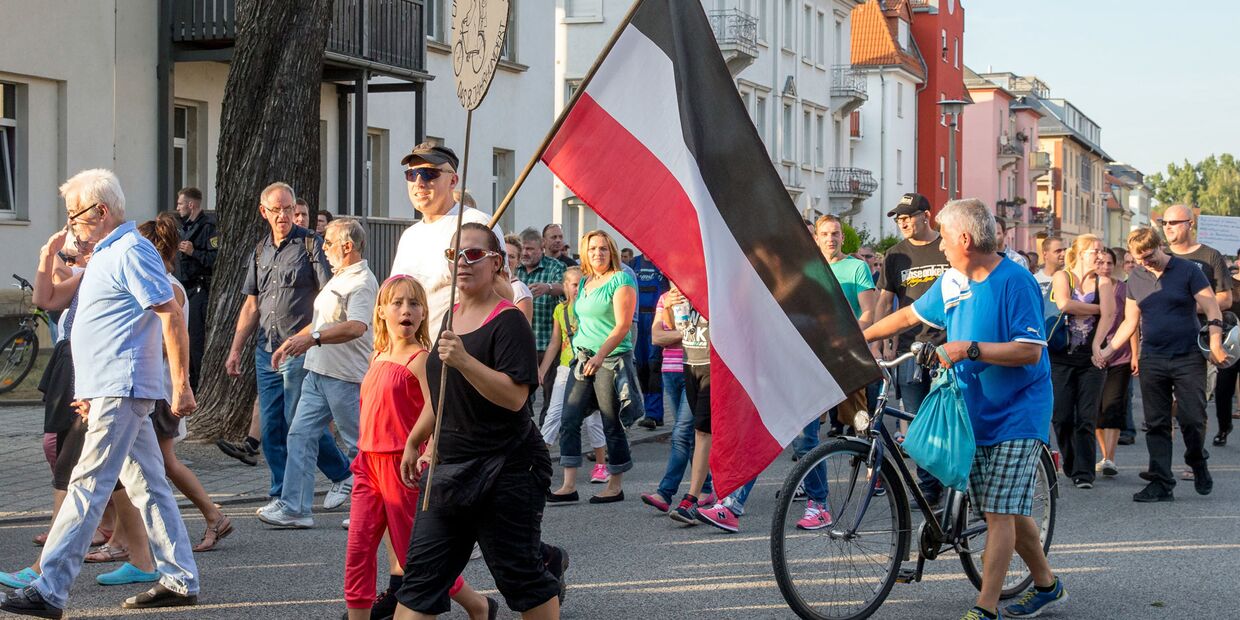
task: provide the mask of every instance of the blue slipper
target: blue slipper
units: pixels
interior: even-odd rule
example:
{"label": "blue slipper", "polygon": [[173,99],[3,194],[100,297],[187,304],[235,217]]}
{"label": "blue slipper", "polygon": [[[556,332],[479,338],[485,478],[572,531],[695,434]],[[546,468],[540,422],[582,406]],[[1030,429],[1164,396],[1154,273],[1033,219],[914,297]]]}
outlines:
{"label": "blue slipper", "polygon": [[28,586],[40,576],[28,566],[19,571],[14,573],[0,572],[0,584],[15,589],[21,589]]}
{"label": "blue slipper", "polygon": [[121,567],[113,571],[99,575],[96,579],[99,584],[105,586],[155,582],[159,580],[160,575],[157,571],[149,572],[142,571],[129,562],[125,562]]}

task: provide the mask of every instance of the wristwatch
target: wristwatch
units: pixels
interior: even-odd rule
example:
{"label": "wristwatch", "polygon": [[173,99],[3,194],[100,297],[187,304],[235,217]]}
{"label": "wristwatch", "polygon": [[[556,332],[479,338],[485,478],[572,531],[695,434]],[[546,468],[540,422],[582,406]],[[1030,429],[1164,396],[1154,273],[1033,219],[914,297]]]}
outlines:
{"label": "wristwatch", "polygon": [[322,346],[321,337],[321,332],[317,331],[312,331],[311,336],[314,341],[316,346]]}
{"label": "wristwatch", "polygon": [[978,341],[973,341],[967,350],[967,356],[970,361],[977,361],[980,357],[981,353]]}

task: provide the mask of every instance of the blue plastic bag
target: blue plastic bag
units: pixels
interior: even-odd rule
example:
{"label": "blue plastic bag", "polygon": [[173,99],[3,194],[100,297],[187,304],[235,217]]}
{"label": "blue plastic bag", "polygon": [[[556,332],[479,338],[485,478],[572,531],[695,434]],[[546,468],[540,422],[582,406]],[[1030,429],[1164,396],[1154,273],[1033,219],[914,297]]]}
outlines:
{"label": "blue plastic bag", "polygon": [[947,486],[966,493],[976,445],[971,422],[963,396],[957,383],[954,368],[939,368],[928,394],[919,407],[902,444],[904,451],[921,467]]}

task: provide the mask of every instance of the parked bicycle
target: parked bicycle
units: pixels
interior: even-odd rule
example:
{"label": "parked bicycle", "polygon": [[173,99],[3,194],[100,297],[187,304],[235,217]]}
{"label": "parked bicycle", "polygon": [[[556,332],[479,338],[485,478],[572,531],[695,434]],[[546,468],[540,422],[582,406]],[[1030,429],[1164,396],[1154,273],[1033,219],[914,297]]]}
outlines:
{"label": "parked bicycle", "polygon": [[[32,304],[32,309],[20,317],[18,329],[6,339],[0,347],[0,394],[6,393],[18,387],[31,371],[35,363],[39,351],[38,324],[41,320],[48,328],[49,332],[54,334],[55,327],[48,313]],[[31,283],[18,275],[12,274],[17,284],[24,291],[34,291]]]}
{"label": "parked bicycle", "polygon": [[[855,423],[860,437],[842,437],[825,442],[798,460],[779,493],[771,531],[771,557],[777,583],[786,602],[799,617],[814,620],[867,618],[881,606],[895,583],[921,582],[926,560],[933,560],[949,550],[958,553],[968,580],[980,590],[987,526],[981,514],[971,508],[967,494],[948,488],[939,507],[931,506],[919,489],[916,478],[883,422],[885,415],[911,422],[913,415],[886,405],[894,367],[913,359],[924,368],[929,367],[934,348],[917,344],[912,351],[881,364],[883,379],[874,419],[860,415]],[[1049,550],[1054,532],[1058,493],[1055,462],[1049,449],[1044,446],[1037,472],[1032,517],[1039,526],[1044,552]],[[827,504],[834,521],[830,526],[812,532],[795,528],[803,509],[793,506],[797,488],[811,475],[824,477],[829,491]],[[1029,587],[1033,577],[1017,554],[1013,556],[1002,591],[1002,598],[1014,597]],[[909,495],[925,520],[914,528]],[[915,543],[917,552],[915,567],[903,567]]]}

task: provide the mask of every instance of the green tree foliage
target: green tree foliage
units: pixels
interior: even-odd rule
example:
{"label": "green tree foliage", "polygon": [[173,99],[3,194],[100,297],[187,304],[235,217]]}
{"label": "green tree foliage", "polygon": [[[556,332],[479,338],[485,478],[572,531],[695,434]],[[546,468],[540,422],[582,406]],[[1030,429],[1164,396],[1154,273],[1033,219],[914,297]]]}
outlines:
{"label": "green tree foliage", "polygon": [[1198,206],[1203,214],[1240,216],[1240,163],[1231,154],[1225,153],[1219,156],[1212,155],[1194,165],[1186,160],[1181,165],[1169,164],[1165,173],[1156,173],[1148,176],[1146,180],[1152,186],[1154,198],[1164,206],[1179,203]]}

